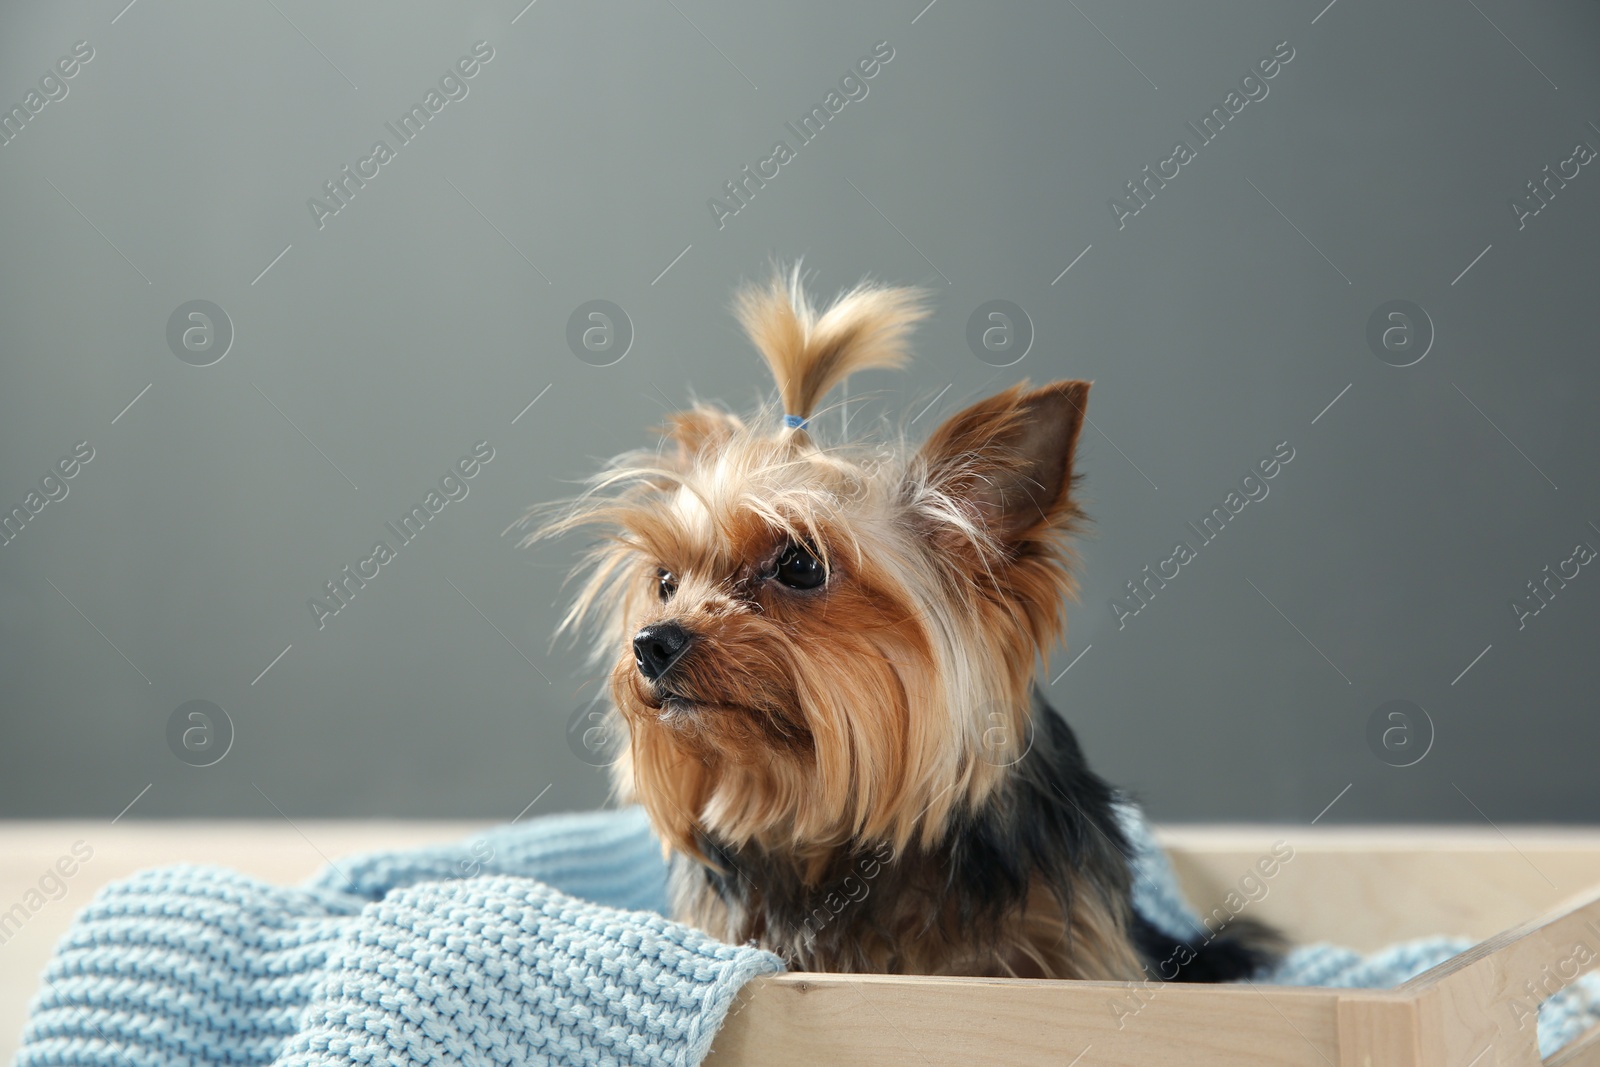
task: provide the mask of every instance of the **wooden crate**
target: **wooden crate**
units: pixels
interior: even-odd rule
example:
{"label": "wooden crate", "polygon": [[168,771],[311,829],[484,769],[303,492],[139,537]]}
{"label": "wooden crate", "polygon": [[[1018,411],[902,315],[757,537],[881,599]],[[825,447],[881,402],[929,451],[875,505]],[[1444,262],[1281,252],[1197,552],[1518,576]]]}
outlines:
{"label": "wooden crate", "polygon": [[[1249,913],[1275,923],[1299,942],[1328,941],[1367,951],[1402,939],[1442,934],[1492,941],[1400,991],[1355,993],[1313,989],[1160,987],[1119,1031],[1107,1001],[1125,989],[1096,983],[791,975],[754,982],[744,991],[707,1062],[718,1067],[746,1065],[1019,1065],[1077,1067],[1530,1067],[1538,1063],[1531,1025],[1519,1033],[1507,1008],[1521,974],[1567,958],[1573,937],[1600,951],[1600,916],[1593,902],[1568,919],[1519,926],[1600,884],[1600,830],[1288,827],[1157,828],[1188,898],[1208,911],[1277,840],[1296,850]],[[294,884],[324,865],[328,856],[460,840],[478,828],[467,823],[277,822],[266,823],[0,822],[0,899],[14,900],[78,837],[93,842],[96,856],[71,881],[68,896],[42,911],[4,946],[0,968],[0,1063],[8,1063],[40,970],[73,915],[102,884],[146,867],[182,862],[219,863],[271,882]],[[1600,1067],[1593,1044],[1558,1055],[1550,1067]]]}
{"label": "wooden crate", "polygon": [[[1016,1067],[1537,1067],[1541,1064],[1526,981],[1551,992],[1600,959],[1600,831],[1515,829],[1516,843],[1497,830],[1281,828],[1165,829],[1160,832],[1189,898],[1208,912],[1277,840],[1287,841],[1296,852],[1248,912],[1275,923],[1299,943],[1325,940],[1365,950],[1417,936],[1450,935],[1480,939],[1479,945],[1392,991],[1261,986],[1146,985],[1133,1002],[1127,985],[1093,982],[793,974],[757,980],[744,989],[707,1062],[714,1067],[908,1064],[935,1067],[999,1064]],[[1599,1026],[1551,1058],[1549,1067],[1600,1067]],[[1136,1014],[1115,1009],[1117,1001],[1139,1004]]]}

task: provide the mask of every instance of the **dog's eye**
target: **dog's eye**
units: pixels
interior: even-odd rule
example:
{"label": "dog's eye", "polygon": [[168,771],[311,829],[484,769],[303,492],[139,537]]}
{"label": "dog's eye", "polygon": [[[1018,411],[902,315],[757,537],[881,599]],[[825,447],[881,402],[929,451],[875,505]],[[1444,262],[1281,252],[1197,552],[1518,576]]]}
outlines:
{"label": "dog's eye", "polygon": [[823,564],[804,545],[790,544],[776,562],[772,576],[785,585],[794,589],[807,590],[819,587],[826,581],[827,572]]}
{"label": "dog's eye", "polygon": [[677,590],[677,580],[670,572],[664,569],[658,569],[657,575],[658,595],[662,602],[668,601]]}

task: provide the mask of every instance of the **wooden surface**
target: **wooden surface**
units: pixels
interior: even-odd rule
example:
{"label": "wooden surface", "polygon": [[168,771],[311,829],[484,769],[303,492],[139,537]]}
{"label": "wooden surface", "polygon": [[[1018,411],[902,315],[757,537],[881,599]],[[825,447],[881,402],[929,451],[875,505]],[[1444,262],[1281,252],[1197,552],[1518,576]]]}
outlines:
{"label": "wooden surface", "polygon": [[[1600,960],[1595,951],[1600,924],[1600,886],[1576,901],[1567,901],[1555,914],[1544,916],[1497,935],[1406,983],[1397,992],[1416,999],[1423,1067],[1439,1067],[1486,1058],[1499,1067],[1540,1067],[1535,1020],[1531,1013],[1544,996],[1554,994]],[[1584,1054],[1583,1050],[1568,1049],[1571,1059]],[[1493,1057],[1483,1057],[1484,1050],[1492,1048]]]}
{"label": "wooden surface", "polygon": [[1266,884],[1267,895],[1244,912],[1277,924],[1299,942],[1328,941],[1366,952],[1413,936],[1454,935],[1482,940],[1543,913],[1600,882],[1600,830],[1504,826],[1500,829],[1448,827],[1280,827],[1160,827],[1156,835],[1168,848],[1186,893],[1193,904],[1220,900],[1278,840],[1295,849],[1295,856]]}
{"label": "wooden surface", "polygon": [[1402,1067],[1417,1063],[1421,1055],[1417,1010],[1414,1001],[1397,998],[1386,992],[1358,991],[1346,991],[1340,995],[1336,1009],[1336,1024],[1338,1039],[1337,1067]]}
{"label": "wooden surface", "polygon": [[1149,990],[1136,1015],[1118,1009],[1135,1001],[1121,984],[1013,979],[923,978],[911,994],[902,980],[880,976],[792,975],[752,981],[717,1037],[707,1067],[760,1064],[764,1067],[883,1067],[896,1064],[955,1067],[989,1064],[1011,1067],[1163,1067],[1328,1067],[1338,1062],[1334,991],[1263,986],[1208,987],[1168,985]]}
{"label": "wooden surface", "polygon": [[[1037,1063],[1065,1067],[1090,1044],[1078,1067],[1243,1064],[1374,1067],[1405,1061],[1414,1009],[1387,993],[1345,994],[1340,1008],[1325,991],[1249,987],[1197,990],[1165,985],[1152,991],[1093,984],[959,979],[923,980],[912,995],[893,979],[810,975],[761,980],[749,986],[717,1042],[711,1063],[927,1064]],[[1291,827],[1158,828],[1186,891],[1195,902],[1221,902],[1280,840],[1295,850],[1294,857],[1263,880],[1243,912],[1277,923],[1299,940],[1328,940],[1366,950],[1406,937],[1446,933],[1482,939],[1525,922],[1600,880],[1600,831],[1504,827],[1495,829]],[[72,916],[105,883],[147,867],[183,862],[218,864],[279,884],[298,883],[329,861],[351,853],[465,839],[481,827],[468,823],[299,822],[145,823],[0,822],[0,913],[11,907],[80,840],[94,852],[66,881],[66,894],[45,904],[0,949],[0,1063],[9,1063],[41,969]],[[1384,1036],[1363,1061],[1345,1034],[1353,1026]],[[1577,1054],[1562,1067],[1600,1067],[1599,1044]],[[1264,1044],[1238,1035],[1252,1027],[1275,1036]],[[1171,1026],[1183,1037],[1176,1041],[1162,1033]]]}

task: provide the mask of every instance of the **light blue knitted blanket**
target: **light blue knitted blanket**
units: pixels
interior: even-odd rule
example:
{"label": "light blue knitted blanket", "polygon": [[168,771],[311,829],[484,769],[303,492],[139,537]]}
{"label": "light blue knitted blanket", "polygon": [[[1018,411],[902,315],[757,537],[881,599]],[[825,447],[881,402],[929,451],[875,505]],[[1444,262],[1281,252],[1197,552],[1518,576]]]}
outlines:
{"label": "light blue knitted blanket", "polygon": [[[18,1067],[72,1064],[136,1067],[179,1065],[486,1064],[675,1065],[699,1064],[743,983],[783,969],[777,957],[754,948],[729,946],[665,918],[665,870],[658,844],[638,809],[547,817],[490,831],[458,845],[365,855],[334,863],[301,889],[271,886],[223,869],[188,866],[149,871],[104,888],[73,924],[49,965],[22,1038]],[[1403,981],[1468,946],[1444,939],[1404,944],[1366,958],[1328,945],[1297,948],[1268,980],[1285,984],[1384,986]],[[1135,851],[1137,908],[1176,938],[1205,933],[1177,890],[1170,868],[1137,813],[1128,808],[1127,821]],[[1547,1004],[1540,1017],[1541,1045],[1549,1052],[1600,1018],[1600,984],[1578,984]]]}

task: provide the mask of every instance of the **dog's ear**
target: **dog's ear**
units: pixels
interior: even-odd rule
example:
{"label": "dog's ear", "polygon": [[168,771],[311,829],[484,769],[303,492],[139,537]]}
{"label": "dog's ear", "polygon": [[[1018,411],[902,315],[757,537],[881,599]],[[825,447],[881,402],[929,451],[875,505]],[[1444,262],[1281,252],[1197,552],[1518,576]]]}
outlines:
{"label": "dog's ear", "polygon": [[1090,382],[1061,380],[1033,391],[1024,383],[968,407],[943,423],[921,449],[930,487],[960,508],[966,521],[976,523],[991,542],[1006,549],[1061,525],[1077,513],[1070,496],[1075,446],[1082,426]]}
{"label": "dog's ear", "polygon": [[743,421],[731,413],[703,404],[697,404],[692,408],[670,414],[665,424],[658,429],[666,444],[662,454],[676,470],[683,471],[689,468],[700,454],[721,449],[739,432],[744,429]]}

